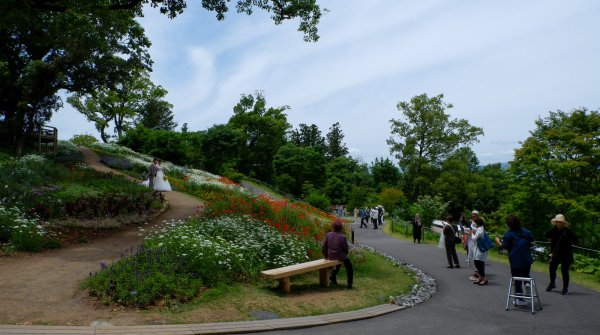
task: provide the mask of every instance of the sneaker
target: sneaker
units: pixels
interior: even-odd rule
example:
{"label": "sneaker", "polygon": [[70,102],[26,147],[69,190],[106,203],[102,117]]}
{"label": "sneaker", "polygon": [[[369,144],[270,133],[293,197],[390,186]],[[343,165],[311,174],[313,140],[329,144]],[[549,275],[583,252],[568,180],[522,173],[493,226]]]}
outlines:
{"label": "sneaker", "polygon": [[547,286],[546,291],[549,292],[553,289],[557,287],[556,286],[554,283],[551,283]]}
{"label": "sneaker", "polygon": [[460,265],[458,264],[453,267],[455,268],[460,268]]}
{"label": "sneaker", "polygon": [[517,306],[526,306],[529,304],[523,299],[515,299],[513,302],[514,305]]}
{"label": "sneaker", "polygon": [[525,295],[529,296],[531,293],[531,288],[529,283],[526,283],[525,286]]}
{"label": "sneaker", "polygon": [[561,294],[564,295],[569,295],[569,290],[565,288],[565,289],[562,290]]}

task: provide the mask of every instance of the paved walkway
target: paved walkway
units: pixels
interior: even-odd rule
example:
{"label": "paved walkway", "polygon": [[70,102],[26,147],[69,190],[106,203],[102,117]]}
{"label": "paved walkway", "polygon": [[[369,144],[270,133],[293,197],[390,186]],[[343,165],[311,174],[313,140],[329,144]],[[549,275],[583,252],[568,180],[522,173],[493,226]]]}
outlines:
{"label": "paved walkway", "polygon": [[436,279],[438,286],[436,294],[429,300],[415,307],[400,311],[398,306],[382,305],[357,311],[312,317],[254,321],[162,326],[142,326],[120,327],[106,326],[70,327],[24,326],[0,326],[0,334],[220,334],[266,332],[265,334],[362,334],[431,334],[435,333],[452,334],[507,334],[516,332],[526,334],[545,334],[596,335],[600,330],[600,294],[576,285],[571,285],[571,295],[563,296],[558,292],[544,292],[548,277],[542,273],[532,273],[538,283],[543,309],[532,315],[528,309],[518,309],[504,310],[507,285],[510,278],[508,266],[488,261],[486,271],[490,280],[489,285],[483,287],[472,284],[467,278],[472,271],[465,267],[458,269],[447,269],[444,251],[432,245],[417,244],[388,237],[381,230],[359,229],[355,224],[356,240],[401,260],[415,265]]}

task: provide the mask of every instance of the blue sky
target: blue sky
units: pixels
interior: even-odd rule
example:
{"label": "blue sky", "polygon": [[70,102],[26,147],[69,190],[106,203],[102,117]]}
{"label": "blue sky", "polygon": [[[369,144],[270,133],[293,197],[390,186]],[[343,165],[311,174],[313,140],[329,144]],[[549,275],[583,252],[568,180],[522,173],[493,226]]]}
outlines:
{"label": "blue sky", "polygon": [[[413,96],[426,93],[430,96],[444,93],[444,101],[455,106],[446,113],[483,128],[485,134],[473,148],[482,164],[510,161],[514,151],[535,127],[534,120],[556,110],[569,111],[580,106],[597,111],[600,105],[600,0],[463,1],[443,0],[410,1],[402,0],[320,0],[321,7],[329,9],[319,25],[320,40],[315,43],[304,42],[294,20],[275,27],[268,14],[257,12],[251,16],[231,12],[223,22],[216,21],[213,14],[201,9],[199,0],[189,0],[186,12],[172,20],[148,7],[141,22],[153,44],[150,51],[154,61],[152,80],[169,91],[167,98],[174,106],[174,116],[180,127],[185,122],[191,131],[203,130],[215,124],[226,123],[241,95],[262,90],[270,107],[291,106],[287,112],[288,120],[295,128],[301,123],[316,124],[325,135],[333,123],[340,122],[350,154],[369,164],[377,157],[391,157],[386,141],[391,135],[389,120],[402,118],[396,106],[399,101],[409,101]],[[56,113],[50,124],[59,128],[60,138],[68,139],[74,134],[88,133],[99,137],[93,126],[65,103],[64,109]]]}

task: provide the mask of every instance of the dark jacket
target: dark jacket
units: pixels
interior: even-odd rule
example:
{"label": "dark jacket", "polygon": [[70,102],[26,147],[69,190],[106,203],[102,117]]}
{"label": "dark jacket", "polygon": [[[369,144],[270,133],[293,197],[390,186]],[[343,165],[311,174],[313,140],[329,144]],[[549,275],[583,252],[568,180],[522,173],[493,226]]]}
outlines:
{"label": "dark jacket", "polygon": [[529,230],[522,228],[518,230],[514,231],[511,230],[505,233],[502,242],[502,248],[508,250],[508,255],[511,268],[521,269],[530,267],[533,260],[531,252],[532,243],[534,242],[533,236]]}
{"label": "dark jacket", "polygon": [[552,261],[558,261],[562,262],[564,261],[572,263],[574,262],[572,245],[578,241],[572,231],[567,228],[560,230],[553,226],[550,230],[545,233],[545,237],[550,240],[551,245]]}
{"label": "dark jacket", "polygon": [[444,239],[445,243],[450,244],[454,244],[454,237],[457,236],[456,233],[458,230],[457,226],[454,224],[446,224],[443,229]]}
{"label": "dark jacket", "polygon": [[329,232],[326,236],[325,240],[322,247],[322,252],[326,259],[333,260],[346,260],[348,257],[349,248],[348,243],[346,237],[343,233],[339,232]]}

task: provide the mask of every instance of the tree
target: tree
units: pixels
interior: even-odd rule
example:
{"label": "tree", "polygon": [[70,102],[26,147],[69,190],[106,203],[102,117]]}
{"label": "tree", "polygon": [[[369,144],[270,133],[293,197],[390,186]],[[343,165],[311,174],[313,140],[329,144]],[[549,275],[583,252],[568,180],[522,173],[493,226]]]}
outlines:
{"label": "tree", "polygon": [[[0,2],[0,43],[3,47],[0,51],[0,118],[6,143],[14,144],[16,152],[20,155],[26,134],[31,133],[49,120],[54,112],[62,106],[58,93],[62,89],[70,93],[87,94],[103,87],[110,87],[110,83],[128,73],[150,69],[151,61],[147,51],[150,43],[135,18],[142,15],[143,4],[149,4],[172,18],[183,12],[187,4],[185,0],[5,0]],[[271,18],[277,26],[286,20],[299,19],[299,31],[304,32],[304,41],[318,41],[317,25],[323,12],[315,0],[267,0],[263,1],[239,0],[235,5],[237,12],[251,15],[256,8],[273,14]],[[217,20],[224,20],[231,0],[202,0],[203,9],[215,12]]]}
{"label": "tree", "polygon": [[370,170],[374,183],[376,192],[388,187],[396,187],[400,185],[401,178],[401,174],[398,168],[388,158],[382,159],[376,158],[374,162],[371,166]]}
{"label": "tree", "polygon": [[600,112],[579,108],[568,113],[562,111],[550,112],[548,117],[535,120],[536,128],[515,153],[515,158],[510,164],[510,171],[513,181],[510,191],[510,199],[503,207],[504,212],[515,212],[527,226],[535,233],[540,234],[547,229],[551,218],[558,213],[564,214],[572,224],[572,228],[580,238],[580,244],[597,247],[600,243],[598,226],[593,227],[591,223],[600,215]]}
{"label": "tree", "polygon": [[[148,73],[143,74],[133,74],[129,76],[123,76],[121,80],[116,81],[111,88],[102,88],[95,92],[86,95],[77,93],[67,99],[73,107],[86,116],[88,120],[95,123],[96,129],[100,132],[102,140],[106,143],[111,135],[106,134],[106,129],[111,121],[114,123],[114,131],[118,140],[122,138],[125,131],[133,127],[136,117],[140,124],[150,129],[156,128],[166,130],[172,130],[172,105],[160,99],[166,95],[166,90],[159,86],[155,86],[149,78]],[[153,126],[163,124],[165,128]]]}
{"label": "tree", "polygon": [[[75,0],[67,1],[33,1],[8,0],[0,2],[0,46],[0,112],[3,117],[1,126],[6,130],[6,142],[13,144],[17,155],[21,153],[25,137],[43,125],[62,104],[57,93],[61,91],[88,93],[105,86],[127,73],[150,68],[151,62],[147,49],[150,44],[141,27],[135,20],[135,16],[141,14],[141,10],[103,10],[99,5],[108,2]],[[58,11],[52,8],[61,5],[65,7]]]}
{"label": "tree", "polygon": [[444,202],[440,196],[436,196],[432,197],[427,195],[423,196],[420,196],[414,204],[412,209],[414,217],[414,213],[419,213],[422,221],[423,225],[427,227],[431,227],[433,220],[438,219],[442,219],[447,210],[448,203]]}
{"label": "tree", "polygon": [[201,143],[200,148],[204,158],[203,163],[204,168],[210,172],[217,174],[223,174],[226,167],[236,167],[241,158],[242,149],[244,146],[244,134],[238,129],[233,128],[226,125],[216,125],[206,130],[205,134]]}
{"label": "tree", "polygon": [[279,149],[286,141],[285,135],[291,126],[287,121],[287,117],[284,111],[290,108],[288,106],[284,106],[276,108],[266,108],[266,100],[261,92],[256,91],[254,95],[243,95],[238,103],[234,108],[234,115],[228,120],[228,126],[241,131],[244,135],[244,146],[239,168],[242,173],[266,181],[270,181],[273,175],[273,157]]}
{"label": "tree", "polygon": [[407,202],[403,192],[399,189],[395,188],[384,188],[378,196],[378,203],[382,205],[388,213],[394,213],[398,207],[405,207],[402,205]]}
{"label": "tree", "polygon": [[392,135],[397,135],[399,139],[391,137],[387,140],[391,152],[399,160],[399,164],[405,175],[405,189],[411,200],[415,199],[424,192],[430,191],[431,183],[436,177],[436,171],[441,166],[442,162],[460,148],[469,145],[478,141],[477,137],[484,134],[482,129],[471,125],[465,119],[456,119],[450,120],[450,116],[444,110],[454,107],[450,104],[443,103],[443,94],[430,98],[425,93],[412,98],[410,102],[399,102],[397,108],[403,115],[404,119],[390,119]]}
{"label": "tree", "polygon": [[323,153],[325,150],[325,140],[320,131],[318,127],[314,124],[309,126],[301,122],[298,129],[292,130],[289,137],[289,141],[299,146],[308,147],[312,148],[318,152]]}
{"label": "tree", "polygon": [[[300,147],[292,143],[289,143],[280,147],[273,160],[274,169],[279,188],[287,191],[295,196],[300,196],[303,192],[302,186],[309,182],[313,187],[321,187],[325,181],[325,161],[322,155],[309,147]],[[284,179],[280,176],[289,176]]]}
{"label": "tree", "polygon": [[344,135],[341,129],[339,122],[335,122],[329,129],[329,131],[326,135],[326,150],[325,154],[328,159],[334,159],[348,155],[348,150],[344,142],[343,144]]}
{"label": "tree", "polygon": [[141,125],[147,128],[152,129],[173,130],[177,127],[177,123],[174,122],[173,105],[164,99],[168,92],[160,85],[157,86],[152,83],[149,78],[147,78],[146,89],[143,93],[142,104],[137,112],[137,116],[135,121],[136,125]]}

